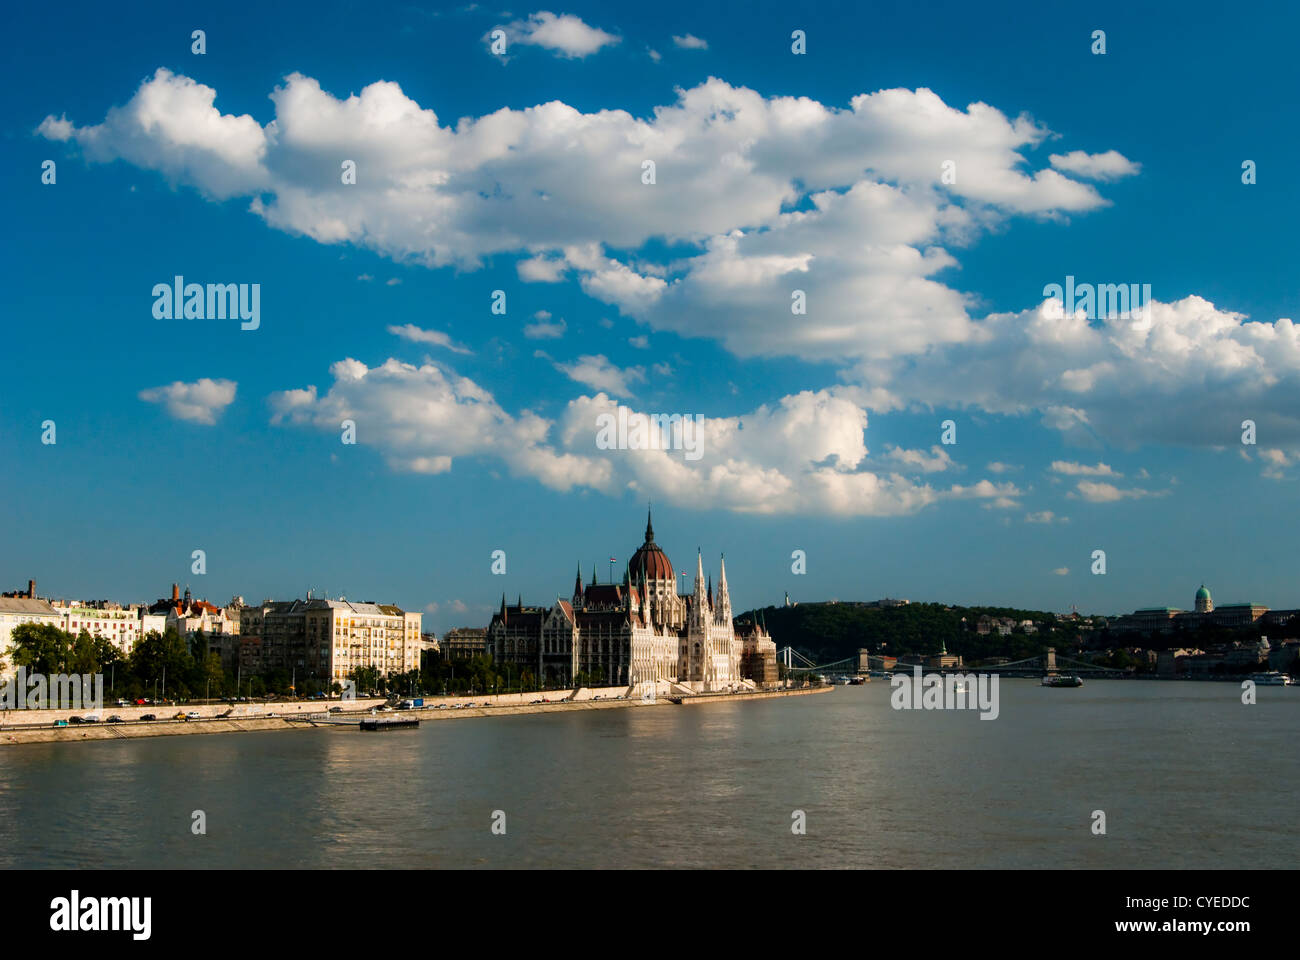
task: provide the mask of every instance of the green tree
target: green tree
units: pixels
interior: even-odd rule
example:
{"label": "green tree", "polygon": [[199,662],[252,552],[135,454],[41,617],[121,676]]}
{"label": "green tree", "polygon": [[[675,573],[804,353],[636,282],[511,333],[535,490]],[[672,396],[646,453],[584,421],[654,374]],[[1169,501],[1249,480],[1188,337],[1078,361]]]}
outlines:
{"label": "green tree", "polygon": [[26,667],[29,673],[41,673],[50,675],[66,671],[64,666],[71,661],[74,642],[72,635],[50,624],[35,624],[29,623],[20,625],[13,630],[11,636],[13,644],[13,663],[15,667]]}
{"label": "green tree", "polygon": [[162,635],[153,630],[137,643],[129,658],[131,672],[138,678],[146,689],[151,688],[157,680],[160,696],[164,692],[161,685],[165,675],[166,695],[184,697],[189,695],[189,685],[186,680],[191,680],[195,664],[185,640],[178,636],[176,629],[169,627]]}

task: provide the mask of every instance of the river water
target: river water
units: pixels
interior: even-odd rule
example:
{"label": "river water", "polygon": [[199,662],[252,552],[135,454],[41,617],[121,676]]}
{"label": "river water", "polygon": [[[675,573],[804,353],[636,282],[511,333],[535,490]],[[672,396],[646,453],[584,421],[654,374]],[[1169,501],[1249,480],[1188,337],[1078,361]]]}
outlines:
{"label": "river water", "polygon": [[[184,736],[0,748],[0,864],[6,867],[327,868],[525,867],[1210,868],[1297,866],[1296,793],[1300,786],[1300,688],[1259,688],[1257,705],[1242,705],[1239,686],[1227,683],[1091,681],[1079,689],[1047,689],[1028,679],[1001,682],[999,718],[982,721],[976,711],[891,710],[886,680],[818,695],[691,707],[664,706],[425,722],[418,730],[363,734],[355,729]],[[193,813],[205,812],[206,835],[192,833]],[[1093,834],[1094,811],[1104,811],[1106,835]],[[806,834],[792,833],[795,811],[804,811]],[[503,812],[505,833],[493,833],[494,810]]]}

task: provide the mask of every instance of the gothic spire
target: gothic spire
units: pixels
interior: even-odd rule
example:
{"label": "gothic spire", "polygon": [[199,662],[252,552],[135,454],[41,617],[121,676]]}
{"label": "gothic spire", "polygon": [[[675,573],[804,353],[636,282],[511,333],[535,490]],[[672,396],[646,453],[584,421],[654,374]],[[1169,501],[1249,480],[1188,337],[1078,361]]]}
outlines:
{"label": "gothic spire", "polygon": [[647,524],[645,538],[646,543],[654,543],[654,535],[651,516],[651,509],[648,504],[647,517]]}
{"label": "gothic spire", "polygon": [[693,594],[693,604],[692,615],[696,623],[702,624],[708,621],[708,603],[705,593],[705,579],[702,564],[702,553],[697,548],[697,569]]}
{"label": "gothic spire", "polygon": [[732,617],[732,613],[726,576],[725,563],[725,554],[721,556],[720,578],[717,599],[717,620],[721,623],[728,623]]}

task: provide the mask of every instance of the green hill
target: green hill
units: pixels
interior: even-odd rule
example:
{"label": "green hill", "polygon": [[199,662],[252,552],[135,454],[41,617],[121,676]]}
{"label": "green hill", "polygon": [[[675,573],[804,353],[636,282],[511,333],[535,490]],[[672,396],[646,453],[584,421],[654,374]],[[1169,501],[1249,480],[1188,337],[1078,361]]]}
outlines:
{"label": "green hill", "polygon": [[[945,645],[949,653],[962,656],[967,664],[998,655],[1017,659],[1042,653],[1047,646],[1068,647],[1078,638],[1078,628],[1072,620],[1058,620],[1054,613],[999,607],[964,607],[930,603],[913,603],[902,606],[879,608],[848,602],[829,603],[801,603],[795,606],[766,607],[757,611],[779,648],[789,645],[822,664],[853,656],[862,648],[894,656],[913,654],[934,655]],[[982,615],[1034,621],[1039,632],[1028,634],[1018,627],[1009,635],[978,635],[975,627]],[[752,620],[755,610],[738,615],[739,620]]]}

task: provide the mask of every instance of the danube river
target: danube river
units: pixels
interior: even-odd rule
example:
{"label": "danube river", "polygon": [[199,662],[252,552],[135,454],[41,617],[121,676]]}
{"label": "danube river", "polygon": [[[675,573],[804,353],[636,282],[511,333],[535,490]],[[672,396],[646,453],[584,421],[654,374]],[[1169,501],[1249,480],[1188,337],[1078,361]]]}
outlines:
{"label": "danube river", "polygon": [[[17,746],[0,749],[0,865],[7,867],[327,868],[524,867],[1207,868],[1296,867],[1295,795],[1300,786],[1300,688],[1259,688],[1257,705],[1243,706],[1235,683],[1091,681],[1080,689],[1047,689],[1028,679],[1001,682],[999,718],[981,721],[977,712],[891,710],[887,681],[838,688],[826,695],[685,707],[667,706],[426,722],[418,730],[363,734],[355,729],[235,734]],[[190,831],[195,810],[206,814],[206,836]],[[806,814],[806,836],[790,831],[796,809]],[[1090,830],[1096,810],[1105,811],[1106,836]],[[504,811],[505,834],[492,833],[493,811]]]}

